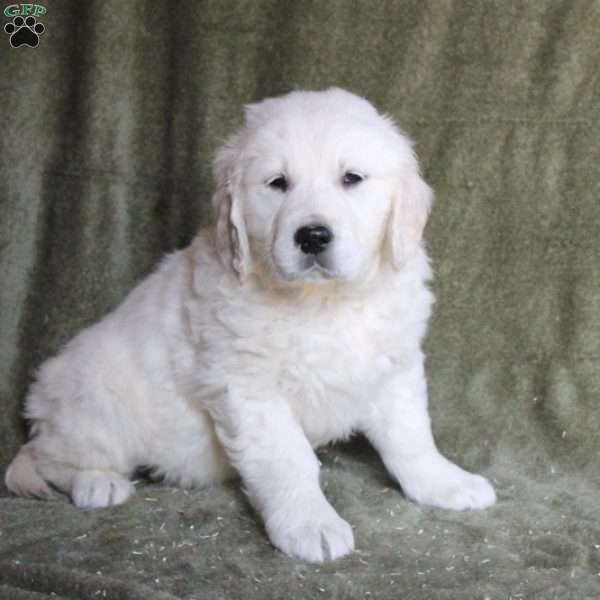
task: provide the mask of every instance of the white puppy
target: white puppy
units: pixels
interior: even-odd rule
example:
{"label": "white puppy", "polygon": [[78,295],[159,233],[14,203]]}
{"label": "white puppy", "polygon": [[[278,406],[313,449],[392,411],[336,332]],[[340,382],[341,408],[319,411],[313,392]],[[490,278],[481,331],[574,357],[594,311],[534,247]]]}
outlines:
{"label": "white puppy", "polygon": [[404,492],[413,501],[456,510],[487,507],[495,502],[494,490],[484,478],[465,472],[438,453],[431,432],[421,344],[433,297],[426,285],[431,273],[421,239],[433,194],[421,177],[408,138],[363,99],[337,88],[318,92],[295,92],[246,107],[245,124],[219,151],[215,160],[217,226],[203,230],[189,247],[168,257],[111,314],[73,339],[59,355],[43,364],[27,398],[25,415],[31,422],[31,440],[23,446],[6,473],[7,487],[19,495],[46,496],[50,485],[70,494],[77,507],[101,507],[123,502],[134,490],[130,477],[139,466],[147,466],[176,486],[204,486],[240,474],[250,499],[263,518],[272,543],[284,552],[313,562],[340,557],[353,550],[353,531],[328,502],[319,486],[319,463],[312,448],[360,432],[365,433]]}

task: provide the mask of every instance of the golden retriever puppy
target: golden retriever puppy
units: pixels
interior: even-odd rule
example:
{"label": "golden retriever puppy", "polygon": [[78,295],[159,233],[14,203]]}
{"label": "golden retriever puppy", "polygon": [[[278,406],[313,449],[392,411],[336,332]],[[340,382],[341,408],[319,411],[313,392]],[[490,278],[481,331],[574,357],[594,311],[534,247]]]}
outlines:
{"label": "golden retriever puppy", "polygon": [[135,489],[130,479],[137,467],[147,466],[176,486],[205,486],[239,474],[255,509],[262,515],[271,543],[284,552],[313,562],[340,557],[353,550],[353,531],[328,502],[319,486],[319,464],[313,448],[358,432],[367,436],[408,498],[420,503],[457,510],[487,507],[495,502],[494,490],[484,478],[466,472],[439,454],[432,435],[421,344],[433,299],[427,285],[431,270],[421,240],[433,194],[421,177],[411,143],[389,118],[381,115],[367,101],[339,88],[315,92],[297,91],[246,107],[244,127],[227,141],[216,155],[215,225],[200,232],[190,247],[169,256],[112,313],[74,338],[58,355],[44,363],[27,397],[25,415],[31,422],[31,439],[21,449],[6,473],[7,487],[19,495],[46,496],[52,486],[69,494],[77,507],[102,507],[124,502]]}

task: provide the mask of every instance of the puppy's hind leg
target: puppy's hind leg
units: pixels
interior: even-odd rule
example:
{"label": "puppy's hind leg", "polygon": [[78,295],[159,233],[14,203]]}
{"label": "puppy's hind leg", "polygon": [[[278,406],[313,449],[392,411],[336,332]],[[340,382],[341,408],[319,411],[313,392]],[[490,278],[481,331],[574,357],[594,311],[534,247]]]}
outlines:
{"label": "puppy's hind leg", "polygon": [[7,469],[5,476],[5,483],[8,489],[15,494],[23,497],[46,498],[51,497],[51,491],[48,485],[36,467],[35,457],[29,444],[25,444],[20,450]]}
{"label": "puppy's hind leg", "polygon": [[26,497],[47,498],[52,494],[49,484],[70,495],[74,504],[83,508],[97,508],[120,504],[126,501],[135,490],[133,483],[126,477],[110,469],[92,469],[80,468],[49,456],[36,450],[35,439],[22,447],[6,472],[5,481],[9,490],[18,495]]}
{"label": "puppy's hind leg", "polygon": [[[36,467],[39,474],[48,482],[62,491],[70,495],[73,502],[78,508],[100,508],[124,503],[135,490],[133,483],[128,478],[129,473],[127,469],[117,469],[117,461],[111,460],[109,455],[90,453],[86,454],[85,449],[80,449],[79,456],[72,448],[69,452],[64,454],[65,458],[61,458],[61,454],[52,454],[42,451],[37,454]],[[32,443],[37,442],[41,438],[36,438]]]}
{"label": "puppy's hind leg", "polygon": [[74,475],[71,494],[73,503],[80,508],[98,508],[121,504],[125,502],[134,491],[134,486],[132,482],[121,475],[113,471],[89,470],[80,470]]}

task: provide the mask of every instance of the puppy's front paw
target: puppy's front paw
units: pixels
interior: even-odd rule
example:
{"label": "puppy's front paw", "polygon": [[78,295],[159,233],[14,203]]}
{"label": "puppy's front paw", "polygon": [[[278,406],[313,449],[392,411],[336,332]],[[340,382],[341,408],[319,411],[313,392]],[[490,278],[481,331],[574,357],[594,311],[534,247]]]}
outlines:
{"label": "puppy's front paw", "polygon": [[484,477],[467,472],[440,456],[419,461],[410,468],[405,474],[401,483],[404,493],[415,502],[452,510],[481,509],[489,507],[496,502],[496,495],[492,486]]}
{"label": "puppy's front paw", "polygon": [[351,552],[354,548],[353,532],[349,524],[339,516],[324,498],[317,503],[309,502],[307,504],[299,503],[292,507],[278,511],[274,517],[267,520],[266,525],[268,534],[274,546],[289,556],[294,556],[310,562],[321,562],[325,560],[334,560]]}

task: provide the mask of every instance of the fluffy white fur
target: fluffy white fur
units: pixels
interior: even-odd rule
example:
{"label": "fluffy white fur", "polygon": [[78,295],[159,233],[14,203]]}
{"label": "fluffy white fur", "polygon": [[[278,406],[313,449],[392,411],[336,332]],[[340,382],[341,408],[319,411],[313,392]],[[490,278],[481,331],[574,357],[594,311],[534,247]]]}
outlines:
{"label": "fluffy white fur", "polygon": [[[487,480],[464,471],[438,453],[431,433],[421,343],[433,298],[426,285],[430,271],[421,236],[432,200],[431,190],[422,179],[408,138],[366,101],[339,88],[316,92],[295,92],[246,107],[245,124],[216,155],[216,226],[203,230],[188,248],[170,255],[108,316],[73,339],[58,355],[43,364],[27,398],[25,415],[31,422],[31,440],[23,446],[6,473],[6,484],[18,495],[46,496],[51,485],[69,494],[78,507],[101,507],[124,502],[134,490],[130,478],[138,466],[149,466],[176,486],[205,486],[239,474],[253,504],[262,515],[272,543],[285,553],[311,561],[337,558],[353,550],[353,530],[329,504],[319,486],[319,463],[312,448],[361,431],[368,437],[407,496],[417,502],[457,510],[490,506],[496,497]],[[317,223],[328,226],[335,237],[317,258],[305,255],[293,238],[300,227]],[[284,175],[288,189],[276,189],[273,180]],[[364,177],[363,181],[344,182],[348,172]]]}

